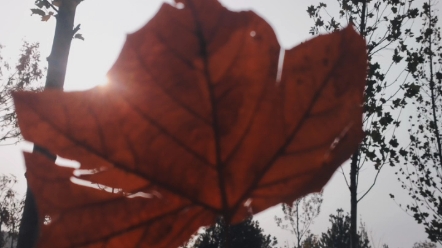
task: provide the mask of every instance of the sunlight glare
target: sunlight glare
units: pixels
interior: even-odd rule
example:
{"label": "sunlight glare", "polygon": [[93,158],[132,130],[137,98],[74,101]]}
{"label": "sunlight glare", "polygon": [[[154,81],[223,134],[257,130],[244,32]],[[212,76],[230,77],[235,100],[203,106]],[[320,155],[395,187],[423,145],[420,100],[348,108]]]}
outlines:
{"label": "sunlight glare", "polygon": [[61,166],[61,167],[76,168],[74,169],[80,168],[80,163],[77,161],[68,159],[58,156],[57,157],[55,163],[55,164]]}
{"label": "sunlight glare", "polygon": [[105,77],[102,77],[100,81],[99,80],[97,86],[103,87],[107,85],[109,81],[108,77],[107,76],[103,76]]}

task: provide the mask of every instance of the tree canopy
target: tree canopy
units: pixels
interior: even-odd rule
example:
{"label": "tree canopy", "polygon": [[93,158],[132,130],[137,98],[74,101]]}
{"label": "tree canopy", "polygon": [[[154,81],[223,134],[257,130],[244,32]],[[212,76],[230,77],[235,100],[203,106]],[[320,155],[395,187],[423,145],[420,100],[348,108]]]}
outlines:
{"label": "tree canopy", "polygon": [[[199,234],[193,244],[186,247],[187,248],[224,248],[228,242],[230,248],[271,248],[276,246],[277,242],[276,238],[269,235],[264,234],[263,230],[259,225],[258,221],[249,218],[242,222],[235,225],[227,225],[222,218],[219,218],[214,226],[205,229],[203,233]],[[226,228],[228,228],[228,235],[226,232]],[[226,238],[229,239],[227,242]]]}
{"label": "tree canopy", "polygon": [[[321,234],[318,245],[319,248],[351,248],[350,217],[348,213],[344,214],[342,209],[338,209],[336,215],[330,214],[330,220],[331,226],[326,232]],[[358,243],[358,247],[363,248],[371,248],[365,229],[361,229],[357,235]]]}

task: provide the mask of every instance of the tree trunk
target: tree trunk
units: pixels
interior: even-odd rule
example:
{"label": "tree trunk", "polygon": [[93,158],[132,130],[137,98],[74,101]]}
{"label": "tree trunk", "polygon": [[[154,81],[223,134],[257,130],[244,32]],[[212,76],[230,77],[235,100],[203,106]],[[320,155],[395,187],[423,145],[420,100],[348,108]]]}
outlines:
{"label": "tree trunk", "polygon": [[[56,26],[51,54],[47,59],[48,61],[48,72],[45,85],[45,89],[54,89],[63,90],[67,64],[72,38],[74,34],[74,21],[76,8],[81,0],[62,0],[60,4],[56,18]],[[19,230],[17,245],[17,248],[31,248],[35,246],[39,232],[39,222],[44,221],[38,219],[38,213],[36,204],[32,193],[28,186],[21,224]],[[39,152],[55,161],[56,156],[52,155],[43,148],[34,145],[34,152]]]}
{"label": "tree trunk", "polygon": [[10,248],[14,248],[14,244],[16,239],[15,230],[15,219],[12,224],[13,225],[12,227],[12,231],[10,236],[11,238],[11,244]]}
{"label": "tree trunk", "polygon": [[[359,158],[360,148],[353,154],[351,162],[350,181],[351,207],[350,216],[351,224],[350,228],[351,248],[358,248],[359,246],[357,230],[357,209],[358,205],[357,192],[358,185],[357,178],[359,172],[358,169],[358,162]],[[361,18],[359,30],[361,35],[365,38],[366,21],[367,1],[363,0],[362,3]]]}
{"label": "tree trunk", "polygon": [[26,198],[20,227],[19,232],[17,244],[17,248],[31,248],[35,246],[36,241],[38,237],[38,214],[37,209],[33,195],[28,187],[26,194]]}
{"label": "tree trunk", "polygon": [[301,246],[301,240],[299,228],[299,207],[300,201],[296,201],[296,213],[297,217],[296,215],[297,223],[295,224],[297,224],[296,228],[297,236],[297,248],[300,248]]}
{"label": "tree trunk", "polygon": [[351,162],[350,181],[351,206],[350,217],[351,224],[350,229],[350,234],[351,248],[358,248],[357,224],[357,182],[358,164],[359,150],[353,154]]}
{"label": "tree trunk", "polygon": [[0,218],[0,246],[1,246],[5,245],[3,243],[4,240],[2,231],[1,227],[3,223],[3,219],[1,215]]}
{"label": "tree trunk", "polygon": [[223,241],[224,248],[230,248],[231,246],[231,237],[230,228],[230,224],[228,224],[226,218],[224,218],[224,223],[223,221],[224,229],[224,243]]}
{"label": "tree trunk", "polygon": [[74,21],[76,8],[80,0],[63,0],[56,17],[57,21],[51,54],[47,59],[48,61],[48,72],[46,80],[45,89],[56,89],[63,90],[64,82],[71,43],[74,33]]}
{"label": "tree trunk", "polygon": [[[434,78],[433,61],[432,34],[430,34],[428,38],[429,48],[429,56],[430,78],[430,83],[431,101],[431,105],[433,117],[434,127],[434,135],[436,138],[436,143],[438,151],[437,154],[439,160],[440,166],[441,169],[442,167],[442,143],[440,134],[439,129],[439,121],[437,117],[437,106],[436,99],[437,97],[435,93],[435,85]],[[429,24],[429,29],[432,29],[432,24],[431,19],[432,21],[433,15],[432,17],[431,1],[428,1],[429,10],[428,11],[428,18],[430,19]],[[439,82],[440,84],[440,80],[439,78]]]}

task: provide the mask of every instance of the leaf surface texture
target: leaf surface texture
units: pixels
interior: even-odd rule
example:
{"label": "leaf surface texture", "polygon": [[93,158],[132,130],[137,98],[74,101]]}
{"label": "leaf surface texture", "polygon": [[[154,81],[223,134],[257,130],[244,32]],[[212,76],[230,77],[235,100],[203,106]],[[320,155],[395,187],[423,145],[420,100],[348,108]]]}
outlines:
{"label": "leaf surface texture", "polygon": [[306,194],[320,190],[339,166],[352,155],[362,138],[362,105],[367,63],[365,41],[350,27],[329,35],[319,36],[285,52],[280,80],[277,80],[280,47],[272,29],[264,20],[252,12],[231,12],[213,0],[186,0],[182,10],[166,3],[148,24],[133,34],[129,35],[118,59],[108,74],[110,85],[81,92],[46,91],[41,93],[18,92],[14,94],[20,128],[25,139],[46,148],[53,153],[80,162],[80,170],[58,166],[39,154],[25,154],[29,184],[35,195],[41,219],[49,217],[50,221],[43,225],[38,247],[135,247],[166,248],[179,246],[200,227],[214,223],[216,216],[221,215],[232,222],[242,221],[250,212],[257,213],[282,202],[291,202]]}

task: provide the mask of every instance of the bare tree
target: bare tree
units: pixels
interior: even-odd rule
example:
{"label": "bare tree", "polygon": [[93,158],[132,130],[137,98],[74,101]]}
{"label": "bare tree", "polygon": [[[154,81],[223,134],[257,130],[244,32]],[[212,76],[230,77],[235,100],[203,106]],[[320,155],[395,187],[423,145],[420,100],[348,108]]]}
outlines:
{"label": "bare tree", "polygon": [[[349,180],[345,177],[350,193],[350,213],[351,225],[350,229],[352,248],[357,248],[359,244],[357,238],[357,208],[358,204],[374,186],[381,170],[385,164],[393,165],[398,162],[397,148],[398,142],[395,133],[396,128],[400,126],[399,115],[406,104],[408,98],[413,98],[420,90],[413,85],[408,83],[408,75],[406,63],[401,63],[400,51],[407,40],[413,36],[412,29],[413,20],[419,16],[419,10],[413,7],[413,0],[406,1],[402,0],[395,1],[375,0],[335,0],[339,7],[339,13],[335,15],[330,15],[324,2],[316,6],[310,6],[307,11],[314,21],[314,25],[309,32],[314,35],[320,32],[333,32],[351,23],[366,40],[369,63],[365,93],[364,114],[364,128],[366,135],[358,150],[353,154],[350,165],[350,171]],[[358,191],[359,180],[362,168],[368,164],[375,169],[375,175],[370,186],[364,191]],[[388,57],[392,58],[383,61],[379,60],[381,53],[383,58]]]}
{"label": "bare tree", "polygon": [[20,53],[17,63],[13,65],[1,56],[1,49],[3,48],[0,44],[0,142],[5,141],[12,143],[17,143],[20,139],[20,132],[18,127],[16,115],[14,111],[11,92],[24,90],[29,91],[37,91],[42,88],[41,79],[42,79],[44,70],[41,66],[40,60],[39,45],[38,43],[32,43],[24,42],[22,47]]}
{"label": "bare tree", "polygon": [[14,188],[18,180],[12,175],[0,175],[0,247],[5,247],[8,241],[11,248],[16,242],[18,232],[18,228],[20,221],[22,213],[24,201],[20,199],[17,193]]}
{"label": "bare tree", "polygon": [[290,205],[283,203],[282,205],[283,217],[275,216],[275,220],[278,226],[285,230],[290,231],[294,235],[296,242],[296,248],[301,248],[304,239],[310,236],[310,226],[314,223],[314,219],[319,215],[321,206],[323,200],[322,193],[314,193],[306,196],[295,201]]}

